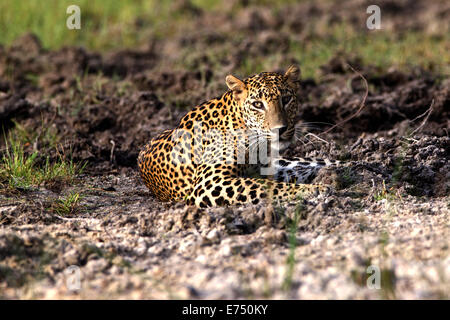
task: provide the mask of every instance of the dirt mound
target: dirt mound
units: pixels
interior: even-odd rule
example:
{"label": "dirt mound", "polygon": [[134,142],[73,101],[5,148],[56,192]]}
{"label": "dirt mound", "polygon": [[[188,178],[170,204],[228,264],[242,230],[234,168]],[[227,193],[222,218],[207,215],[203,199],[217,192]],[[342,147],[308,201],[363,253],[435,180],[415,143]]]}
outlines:
{"label": "dirt mound", "polygon": [[[189,108],[205,99],[205,88],[214,79],[211,71],[184,72],[152,71],[156,55],[152,50],[136,52],[128,50],[114,53],[107,57],[78,48],[66,48],[53,52],[42,51],[37,38],[27,35],[5,50],[0,57],[0,72],[7,81],[1,84],[0,124],[7,130],[12,127],[12,120],[23,121],[30,128],[36,129],[42,126],[42,119],[52,119],[64,141],[73,148],[75,160],[88,160],[91,165],[102,163],[104,169],[126,166],[136,167],[137,151],[157,132],[173,126],[185,111],[178,103],[164,102],[160,92],[166,97],[183,95],[182,106]],[[442,81],[423,71],[417,70],[409,74],[394,70],[379,76],[373,70],[361,68],[371,88],[364,108],[353,120],[343,124],[333,131],[348,141],[357,138],[359,134],[385,131],[404,126],[404,121],[410,121],[410,129],[420,123],[421,116],[430,108],[433,100],[433,109],[422,132],[438,136],[446,135],[449,125],[449,102],[450,98],[448,80]],[[299,95],[303,100],[299,121],[305,125],[312,124],[319,130],[323,130],[355,113],[361,102],[365,89],[362,80],[346,64],[358,64],[337,56],[321,69],[328,77],[321,84],[309,79],[302,82]],[[267,35],[262,43],[265,48],[271,36]],[[118,76],[118,81],[107,80]],[[18,52],[28,52],[21,56]],[[186,92],[194,92],[189,97]]]}

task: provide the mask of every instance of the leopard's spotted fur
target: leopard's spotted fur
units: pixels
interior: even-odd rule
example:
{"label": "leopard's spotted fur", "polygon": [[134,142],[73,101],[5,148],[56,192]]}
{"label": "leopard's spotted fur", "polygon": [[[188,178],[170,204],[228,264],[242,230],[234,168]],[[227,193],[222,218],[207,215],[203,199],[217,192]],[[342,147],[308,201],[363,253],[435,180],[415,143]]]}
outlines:
{"label": "leopard's spotted fur", "polygon": [[[276,201],[286,201],[329,190],[326,186],[318,185],[289,183],[272,180],[268,177],[252,178],[245,176],[251,154],[252,148],[252,137],[266,138],[270,141],[279,140],[278,150],[283,150],[288,146],[294,134],[295,118],[299,109],[296,93],[296,88],[300,72],[298,66],[292,66],[283,74],[265,72],[249,77],[243,81],[231,75],[227,76],[226,82],[230,90],[218,98],[213,99],[198,106],[184,116],[176,129],[166,131],[155,138],[140,152],[138,159],[139,169],[144,182],[154,195],[164,201],[177,200],[185,200],[189,203],[202,207],[249,203],[256,203],[266,198]],[[243,164],[240,150],[245,150]]]}

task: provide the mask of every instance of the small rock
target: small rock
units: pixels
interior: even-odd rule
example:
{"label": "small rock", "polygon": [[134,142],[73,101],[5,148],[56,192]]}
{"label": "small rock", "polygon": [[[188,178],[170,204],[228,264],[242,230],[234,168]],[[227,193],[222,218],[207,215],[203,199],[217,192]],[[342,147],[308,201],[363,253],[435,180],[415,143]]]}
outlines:
{"label": "small rock", "polygon": [[265,232],[264,232],[263,236],[267,243],[280,244],[286,243],[288,241],[288,237],[285,231],[283,230],[271,229]]}
{"label": "small rock", "polygon": [[[266,225],[271,225],[274,219],[273,220],[274,214],[274,210],[272,205],[270,205],[265,209],[264,214],[264,221]],[[264,210],[263,208],[262,210]]]}
{"label": "small rock", "polygon": [[71,249],[73,250],[69,250],[64,256],[64,260],[67,265],[77,265],[79,261],[80,256],[79,252],[75,249]]}
{"label": "small rock", "polygon": [[88,273],[95,273],[100,272],[107,268],[108,264],[108,263],[105,259],[101,258],[99,259],[91,260],[86,264],[85,268],[85,272]]}
{"label": "small rock", "polygon": [[227,257],[231,255],[232,251],[231,246],[230,244],[226,244],[222,246],[221,247],[219,250],[219,255],[224,256],[222,257]]}
{"label": "small rock", "polygon": [[221,238],[221,233],[216,229],[212,229],[211,232],[210,230],[206,236],[206,239],[214,243],[219,243]]}
{"label": "small rock", "polygon": [[326,213],[329,206],[330,205],[326,202],[320,202],[316,207],[317,212],[324,213]]}

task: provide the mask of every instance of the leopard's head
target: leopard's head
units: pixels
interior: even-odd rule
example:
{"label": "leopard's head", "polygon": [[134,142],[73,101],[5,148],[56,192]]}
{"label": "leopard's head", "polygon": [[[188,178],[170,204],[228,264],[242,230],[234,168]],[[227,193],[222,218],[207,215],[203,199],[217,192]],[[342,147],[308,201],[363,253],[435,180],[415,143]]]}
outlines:
{"label": "leopard's head", "polygon": [[300,70],[298,66],[290,66],[283,75],[278,73],[264,72],[250,77],[242,81],[232,75],[226,76],[226,82],[228,86],[233,92],[233,97],[241,110],[246,125],[256,136],[279,141],[279,151],[285,150],[291,143],[295,133],[295,119],[299,110],[299,104],[296,93],[300,74]]}

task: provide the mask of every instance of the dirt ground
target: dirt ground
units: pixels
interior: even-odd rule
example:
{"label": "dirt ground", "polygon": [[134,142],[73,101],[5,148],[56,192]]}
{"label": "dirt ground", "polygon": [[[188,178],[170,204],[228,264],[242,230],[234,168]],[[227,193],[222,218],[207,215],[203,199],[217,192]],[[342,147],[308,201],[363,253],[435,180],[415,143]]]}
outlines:
{"label": "dirt ground", "polygon": [[[299,92],[302,102],[299,123],[305,128],[305,136],[287,150],[287,155],[368,161],[372,168],[363,167],[322,170],[314,181],[334,184],[336,193],[283,207],[257,206],[199,209],[179,203],[162,203],[155,199],[141,182],[137,172],[136,158],[141,147],[163,129],[172,128],[191,107],[225,91],[224,78],[247,56],[280,52],[279,70],[295,61],[282,34],[276,34],[280,28],[295,27],[307,16],[333,18],[326,10],[356,23],[362,19],[349,8],[324,8],[301,4],[277,14],[251,5],[236,16],[209,16],[191,9],[191,14],[202,14],[203,19],[195,25],[197,33],[180,34],[169,39],[152,39],[140,48],[98,53],[74,46],[52,51],[43,49],[37,37],[26,34],[9,47],[0,47],[0,121],[6,133],[18,123],[31,131],[53,129],[63,150],[71,150],[74,161],[87,162],[86,168],[72,185],[47,185],[25,190],[2,189],[0,193],[0,297],[26,299],[59,298],[149,298],[238,299],[242,298],[333,299],[448,299],[450,290],[449,226],[450,152],[450,78],[431,71],[413,67],[408,72],[392,68],[381,71],[369,65],[362,65],[357,57],[338,55],[321,67],[321,80],[303,79]],[[425,14],[422,6],[392,1],[394,16],[391,27],[429,29],[420,17]],[[236,53],[220,57],[220,70],[202,50],[207,47],[219,48],[229,41],[220,31],[231,27],[249,36],[247,41],[235,42]],[[72,191],[82,195],[80,209],[62,217],[50,210],[55,199]],[[353,119],[325,134],[320,133],[357,111],[365,92],[364,81],[347,66],[348,62],[367,78],[369,90],[365,108]],[[66,269],[74,264],[81,272],[81,289],[74,291],[68,289]],[[371,289],[366,284],[369,265],[378,267],[381,274],[381,289]],[[448,21],[450,11],[429,10],[439,21]],[[174,62],[187,58],[180,53],[187,47],[195,53],[179,67]],[[294,217],[298,217],[298,228],[291,228]],[[48,156],[57,158],[56,151],[48,149]],[[40,148],[39,144],[28,146],[29,151]],[[417,19],[401,19],[415,13]],[[210,29],[214,22],[223,27]],[[5,144],[3,136],[0,144],[3,151]],[[320,141],[306,131],[319,135]]]}

